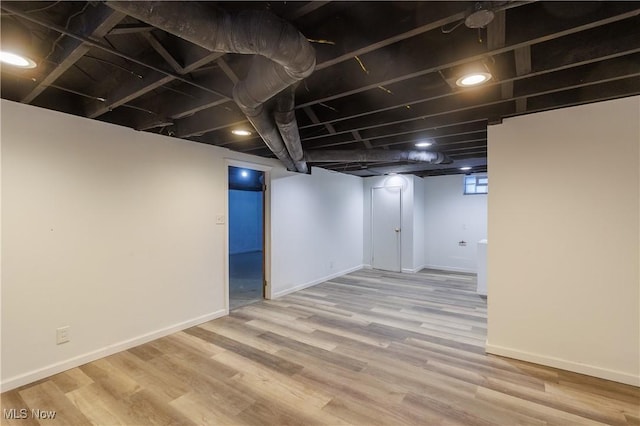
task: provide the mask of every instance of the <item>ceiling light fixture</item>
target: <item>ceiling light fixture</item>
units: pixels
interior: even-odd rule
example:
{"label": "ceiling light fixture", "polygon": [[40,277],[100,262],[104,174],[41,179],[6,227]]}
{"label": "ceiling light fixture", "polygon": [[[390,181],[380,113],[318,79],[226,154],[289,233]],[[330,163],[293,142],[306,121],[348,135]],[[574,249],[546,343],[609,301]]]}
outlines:
{"label": "ceiling light fixture", "polygon": [[461,77],[456,81],[456,85],[463,87],[469,87],[479,85],[484,83],[488,81],[492,78],[491,74],[487,72],[472,72],[467,74],[466,74]]}
{"label": "ceiling light fixture", "polygon": [[241,172],[241,176],[244,178],[247,178],[249,174],[248,173],[246,170],[242,170]]}
{"label": "ceiling light fixture", "polygon": [[248,136],[252,134],[250,131],[242,129],[235,129],[230,132],[233,134],[239,136]]}
{"label": "ceiling light fixture", "polygon": [[30,30],[13,19],[7,18],[3,18],[0,25],[1,31],[0,46],[0,62],[16,67],[26,69],[35,68],[37,64],[31,57],[29,53],[31,42],[31,34]]}
{"label": "ceiling light fixture", "polygon": [[3,50],[0,50],[0,62],[22,68],[36,68],[36,63],[32,60],[30,58]]}
{"label": "ceiling light fixture", "polygon": [[424,141],[426,142],[419,142],[415,144],[415,146],[420,148],[424,147],[428,147],[434,144],[432,142],[428,142]]}
{"label": "ceiling light fixture", "polygon": [[468,88],[477,86],[496,78],[491,71],[491,58],[486,58],[455,66],[442,71],[442,76],[450,87],[455,90],[459,88]]}
{"label": "ceiling light fixture", "polygon": [[462,171],[468,171],[472,169],[472,167],[470,166],[465,166],[458,168]]}

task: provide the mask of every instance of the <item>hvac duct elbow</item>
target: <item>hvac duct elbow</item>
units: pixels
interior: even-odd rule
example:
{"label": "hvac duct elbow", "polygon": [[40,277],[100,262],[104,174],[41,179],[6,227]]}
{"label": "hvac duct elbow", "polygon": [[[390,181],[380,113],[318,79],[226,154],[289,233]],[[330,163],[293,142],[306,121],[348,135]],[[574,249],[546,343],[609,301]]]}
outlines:
{"label": "hvac duct elbow", "polygon": [[[292,160],[273,121],[263,109],[262,104],[281,91],[311,74],[315,67],[315,53],[313,47],[299,31],[289,23],[268,12],[260,11],[242,11],[236,14],[230,14],[204,3],[191,2],[187,3],[158,1],[107,1],[108,6],[211,51],[256,55],[248,76],[234,87],[233,98],[268,146],[289,170],[295,170]],[[293,152],[302,151],[297,125],[283,132]]]}
{"label": "hvac duct elbow", "polygon": [[269,148],[284,165],[289,171],[297,171],[297,168],[288,153],[285,145],[277,128],[275,127],[273,119],[267,114],[262,111],[260,113],[254,116],[247,115],[248,120],[249,120],[260,135],[265,143]]}
{"label": "hvac duct elbow", "polygon": [[248,10],[234,14],[230,14],[211,6],[194,2],[189,3],[158,1],[107,1],[108,6],[211,51],[259,55],[245,80],[239,82],[234,98],[241,106],[253,108],[269,99],[290,85],[297,82],[310,75],[315,67],[315,51],[305,37],[289,23],[268,12]]}
{"label": "hvac duct elbow", "polygon": [[[234,100],[242,107],[251,108],[266,101],[289,86],[298,82],[312,73],[315,67],[315,53],[309,42],[293,27],[288,23],[268,14],[248,11],[238,15],[235,19],[239,21],[236,25],[250,29],[235,35],[235,39],[228,41],[237,47],[250,45],[259,56],[255,57],[251,68],[246,78],[238,83],[234,89]],[[249,30],[255,25],[264,25],[256,30]]]}
{"label": "hvac duct elbow", "polygon": [[251,10],[244,10],[235,15],[225,14],[222,27],[218,29],[219,47],[227,47],[230,52],[260,55],[269,59],[282,67],[291,84],[301,80],[311,74],[315,67],[315,51],[305,37],[294,27],[289,23],[268,12]]}
{"label": "hvac duct elbow", "polygon": [[106,1],[107,6],[133,17],[209,50],[219,52],[262,55],[283,66],[294,80],[300,80],[312,73],[315,62],[315,54],[312,47],[303,35],[289,23],[266,11],[245,10],[235,14],[231,14],[217,8],[209,3],[191,2],[187,3],[162,1]]}

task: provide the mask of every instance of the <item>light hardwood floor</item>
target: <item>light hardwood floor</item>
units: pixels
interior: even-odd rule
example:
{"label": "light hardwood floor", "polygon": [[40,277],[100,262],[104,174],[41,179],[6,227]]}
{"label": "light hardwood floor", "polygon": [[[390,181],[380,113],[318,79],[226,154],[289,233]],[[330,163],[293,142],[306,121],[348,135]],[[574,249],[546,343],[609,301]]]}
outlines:
{"label": "light hardwood floor", "polygon": [[[475,294],[475,277],[426,270],[414,275],[362,270],[273,301],[263,301],[234,310],[230,315],[68,371],[30,385],[2,394],[2,408],[56,410],[55,420],[40,420],[40,424],[113,425],[175,424],[332,425],[429,425],[460,424],[487,425],[546,424],[569,425],[598,424],[625,425],[640,424],[640,389],[573,373],[484,354],[487,303]],[[3,426],[39,424],[30,414],[26,420],[2,420]]]}

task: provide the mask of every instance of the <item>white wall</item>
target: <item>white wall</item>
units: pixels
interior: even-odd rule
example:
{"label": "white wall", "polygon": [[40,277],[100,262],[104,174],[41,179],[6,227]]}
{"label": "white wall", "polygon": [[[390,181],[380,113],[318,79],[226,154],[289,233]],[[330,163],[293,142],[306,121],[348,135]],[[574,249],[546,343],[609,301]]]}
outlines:
{"label": "white wall", "polygon": [[[483,194],[463,195],[463,183],[464,175],[449,175],[425,178],[426,209],[425,216],[425,263],[428,268],[465,272],[477,273],[477,241],[487,238],[487,196]],[[467,246],[461,246],[457,243],[463,240],[467,242]],[[489,191],[492,191],[492,184],[489,180]]]}
{"label": "white wall", "polygon": [[[227,215],[227,157],[271,166],[271,285],[276,296],[330,274],[357,268],[362,264],[362,184],[359,178],[314,170],[313,176],[288,174],[276,161],[236,153],[216,147],[169,138],[3,100],[1,104],[2,198],[1,378],[3,391],[226,313],[226,225],[216,225],[216,215]],[[55,345],[55,328],[70,325],[71,343]],[[360,195],[347,207],[342,205],[360,188]],[[315,247],[313,240],[322,237],[322,243]],[[335,260],[331,272],[327,262]]]}
{"label": "white wall", "polygon": [[489,151],[488,344],[488,352],[512,357],[640,386],[640,275],[639,271],[640,215],[640,96],[535,114],[505,120],[503,124],[489,127],[488,139]]}
{"label": "white wall", "polygon": [[229,254],[236,254],[259,251],[263,250],[263,193],[259,191],[229,190]]}
{"label": "white wall", "polygon": [[403,272],[415,272],[422,268],[422,260],[415,264],[414,253],[414,241],[415,237],[414,228],[414,175],[392,175],[390,176],[381,176],[369,177],[364,179],[364,233],[363,254],[364,264],[370,267],[372,254],[371,230],[371,200],[372,188],[376,187],[393,186],[402,186],[401,211],[401,268]]}
{"label": "white wall", "polygon": [[313,167],[311,175],[295,175],[272,179],[273,194],[272,203],[272,243],[279,248],[273,251],[272,260],[273,295],[277,297],[349,272],[362,267],[363,239],[363,184],[361,178]]}

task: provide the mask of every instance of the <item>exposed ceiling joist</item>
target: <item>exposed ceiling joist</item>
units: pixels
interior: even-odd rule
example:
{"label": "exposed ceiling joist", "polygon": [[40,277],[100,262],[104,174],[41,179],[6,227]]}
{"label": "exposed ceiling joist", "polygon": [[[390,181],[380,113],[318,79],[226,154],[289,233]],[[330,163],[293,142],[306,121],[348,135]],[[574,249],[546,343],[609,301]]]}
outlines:
{"label": "exposed ceiling joist", "polygon": [[494,18],[487,27],[487,46],[489,50],[495,50],[501,48],[505,46],[506,36],[506,10],[501,10],[494,13]]}
{"label": "exposed ceiling joist", "polygon": [[[355,140],[361,141],[365,146],[365,148],[370,149],[374,148],[373,147],[371,143],[368,139],[363,139],[359,132],[357,131],[352,131],[351,133]],[[389,144],[386,144],[382,147],[387,148],[388,148]]]}
{"label": "exposed ceiling joist", "polygon": [[313,0],[315,1],[310,1],[296,10],[288,16],[288,19],[295,20],[300,18],[319,9],[320,8],[325,6],[330,3],[330,1],[320,0]]}
{"label": "exposed ceiling joist", "polygon": [[[354,130],[360,131],[416,121],[422,121],[429,118],[453,112],[470,110],[488,107],[505,102],[500,96],[487,94],[480,102],[470,99],[463,93],[459,92],[451,96],[437,98],[423,104],[417,115],[406,113],[407,118],[385,122],[380,118],[372,114],[365,117],[359,117],[356,129],[351,126],[344,126],[344,130],[338,129],[331,135],[323,134],[304,137],[305,141],[327,138],[331,136],[350,133]],[[586,78],[570,69],[557,72],[554,78],[539,78],[536,84],[523,86],[522,90],[514,92],[514,99],[531,97],[560,92],[570,89],[596,85],[608,81],[612,78],[623,79],[636,76],[639,71],[632,61],[626,68],[617,69],[594,67],[594,71]],[[619,66],[625,67],[626,61]],[[589,97],[584,99],[589,102]]]}
{"label": "exposed ceiling joist", "polygon": [[144,32],[140,34],[153,48],[173,69],[173,70],[179,74],[186,74],[184,69],[173,56],[160,42],[152,33],[148,32]]}
{"label": "exposed ceiling joist", "polygon": [[[640,38],[640,27],[636,34],[631,34],[615,41],[599,38],[587,38],[584,45],[573,51],[571,57],[564,55],[557,55],[541,58],[538,66],[535,71],[526,73],[517,77],[503,78],[502,83],[513,83],[567,69],[573,68],[635,54],[640,51],[636,36]],[[366,109],[361,113],[345,116],[326,122],[321,121],[309,125],[301,126],[301,129],[311,128],[316,125],[323,125],[327,123],[337,123],[358,118],[368,115],[405,107],[407,105],[414,105],[434,100],[458,95],[457,91],[444,94],[405,100],[404,102],[376,110]],[[490,83],[480,90],[485,89],[496,83]]]}
{"label": "exposed ceiling joist", "polygon": [[230,67],[226,61],[222,56],[221,58],[220,58],[216,61],[219,66],[226,76],[232,81],[234,85],[238,83],[240,79],[237,75]]}
{"label": "exposed ceiling joist", "polygon": [[[515,116],[639,94],[640,87],[640,2],[507,2],[491,2],[494,17],[485,29],[468,28],[463,20],[470,2],[272,2],[193,2],[203,13],[214,7],[232,14],[244,13],[247,8],[267,11],[290,22],[313,43],[319,68],[298,87],[296,116],[304,150],[413,150],[416,143],[428,139],[432,144],[427,150],[446,154],[455,162],[450,165],[408,164],[404,161],[369,161],[360,165],[338,154],[339,161],[322,163],[322,167],[359,176],[369,176],[395,171],[423,176],[458,173],[461,165],[471,165],[473,172],[486,171],[487,125]],[[190,17],[194,21],[204,17],[187,39],[172,34],[157,20],[157,27],[137,22],[132,16],[104,24],[106,29],[94,30],[101,20],[92,18],[92,11],[105,7],[104,2],[80,4],[56,2],[35,14],[22,2],[6,0],[0,6],[31,30],[43,56],[56,43],[49,58],[57,63],[26,71],[0,68],[3,98],[18,102],[37,89],[33,105],[79,115],[89,115],[111,123],[273,158],[262,139],[254,135],[240,136],[230,134],[234,126],[248,128],[248,122],[231,97],[233,86],[246,76],[254,60],[246,55],[213,53],[191,42],[192,37],[207,37],[206,13]],[[461,88],[455,84],[459,74],[476,61],[494,76],[487,84],[473,88]],[[265,106],[269,112],[276,104],[268,101]],[[164,18],[175,19],[173,11]]]}
{"label": "exposed ceiling joist", "polygon": [[[519,76],[530,74],[532,70],[531,61],[531,46],[525,46],[514,50],[515,65],[516,71],[516,75]],[[521,113],[525,112],[527,109],[527,97],[523,97],[516,100],[516,112]],[[511,98],[513,95],[513,88],[511,92]]]}
{"label": "exposed ceiling joist", "polygon": [[[54,49],[51,57],[47,62],[47,68],[50,64],[54,64],[52,68],[45,77],[40,79],[37,85],[20,101],[24,103],[30,103],[48,87],[53,83],[82,57],[90,50],[90,45],[74,38],[64,37],[60,43],[58,49]],[[88,8],[82,19],[77,20],[72,23],[70,29],[72,31],[81,33],[86,37],[91,37],[99,39],[105,35],[119,22],[126,16],[124,14],[115,11],[99,3],[97,6]]]}
{"label": "exposed ceiling joist", "polygon": [[149,92],[173,80],[173,76],[168,76],[162,73],[152,72],[146,74],[143,79],[130,80],[131,82],[122,86],[114,92],[110,92],[102,97],[107,100],[103,102],[92,101],[87,108],[86,116],[90,118],[96,118]]}
{"label": "exposed ceiling joist", "polygon": [[[61,26],[41,19],[23,12],[11,5],[7,5],[6,2],[2,4],[2,8],[15,15],[32,22],[55,31],[79,41],[83,42],[89,46],[97,48],[103,51],[149,69],[158,73],[164,74],[187,84],[195,85],[192,81],[167,71],[110,47],[96,40],[91,39],[82,35],[77,34]],[[207,87],[197,86],[202,90],[222,96],[226,97]]]}
{"label": "exposed ceiling joist", "polygon": [[444,45],[441,52],[430,52],[430,55],[425,55],[425,66],[413,72],[403,74],[393,78],[389,78],[366,85],[349,89],[343,87],[339,93],[320,98],[298,105],[298,108],[327,102],[373,89],[378,90],[380,86],[386,87],[396,83],[431,73],[476,61],[482,60],[488,56],[495,56],[527,46],[544,42],[591,29],[596,27],[640,15],[640,9],[635,5],[630,5],[622,8],[618,7],[611,11],[612,15],[605,18],[592,20],[577,26],[564,22],[552,28],[545,26],[535,26],[526,31],[521,31],[512,38],[516,39],[512,43],[501,48],[486,51],[469,57],[463,52],[459,52],[454,60],[445,60],[452,57],[451,51]]}
{"label": "exposed ceiling joist", "polygon": [[[320,121],[317,116],[316,114],[311,107],[304,107],[303,110],[313,123],[317,124],[321,122]],[[336,133],[335,129],[331,123],[325,123],[324,126],[326,129],[330,134],[334,134]]]}
{"label": "exposed ceiling joist", "polygon": [[[88,118],[95,118],[122,105],[138,98],[149,92],[173,81],[179,79],[177,76],[165,73],[160,73],[151,71],[142,79],[131,80],[128,84],[123,85],[119,87],[115,94],[106,95],[107,101],[102,104],[94,104],[95,106],[88,109],[87,114]],[[190,84],[196,87],[205,87],[216,96],[216,100],[211,102],[207,102],[207,106],[213,103],[222,104],[230,100],[231,94],[224,95],[219,91],[210,89],[208,86],[204,86],[192,80]],[[210,55],[211,60],[218,58],[221,54],[216,55]],[[188,65],[183,68],[183,72],[190,69],[192,65]],[[178,114],[167,113],[166,116],[171,117]]]}
{"label": "exposed ceiling joist", "polygon": [[151,26],[144,24],[122,24],[114,27],[107,33],[110,35],[118,35],[131,34],[143,32],[150,32],[155,28]]}
{"label": "exposed ceiling joist", "polygon": [[[451,53],[446,50],[444,55],[434,52],[426,59],[427,67],[416,71],[351,89],[344,88],[338,93],[299,104],[296,108],[302,108],[328,102],[372,90],[379,90],[380,85],[385,87],[432,73],[474,61],[480,60],[488,55],[493,56],[518,49],[525,48],[530,45],[548,41],[590,29],[602,25],[638,15],[639,11],[638,7],[626,6],[611,7],[606,17],[598,19],[583,18],[584,23],[573,28],[570,23],[560,23],[550,29],[546,27],[537,27],[524,33],[520,30],[512,37],[515,41],[512,45],[499,48],[469,58],[462,53],[459,58],[443,63],[442,56],[451,58]],[[217,117],[217,111],[202,110],[201,112],[187,118],[180,123],[181,131],[177,134],[181,137],[187,137],[195,135],[201,135],[219,128],[221,124]]]}

